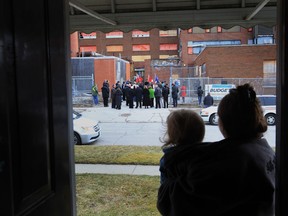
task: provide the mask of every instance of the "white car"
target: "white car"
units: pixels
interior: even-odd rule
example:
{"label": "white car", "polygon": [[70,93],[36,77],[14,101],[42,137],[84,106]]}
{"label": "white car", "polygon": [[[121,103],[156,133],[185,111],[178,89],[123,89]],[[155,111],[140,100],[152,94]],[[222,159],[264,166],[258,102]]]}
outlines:
{"label": "white car", "polygon": [[[275,125],[276,121],[276,96],[274,95],[259,95],[256,97],[260,100],[261,106],[262,104],[263,113],[266,119],[267,125]],[[204,122],[209,123],[212,125],[217,125],[218,123],[218,117],[217,112],[218,106],[210,106],[212,107],[205,108],[201,110],[200,114]]]}
{"label": "white car", "polygon": [[82,114],[79,113],[75,111],[73,111],[73,120],[74,140],[74,144],[76,145],[87,144],[95,141],[99,138],[101,133],[101,129],[98,121],[93,121],[93,120],[82,117]]}
{"label": "white car", "polygon": [[209,123],[212,125],[217,125],[218,123],[218,117],[217,112],[218,106],[210,106],[210,107],[202,109],[200,112],[200,116],[201,116],[204,122]]}

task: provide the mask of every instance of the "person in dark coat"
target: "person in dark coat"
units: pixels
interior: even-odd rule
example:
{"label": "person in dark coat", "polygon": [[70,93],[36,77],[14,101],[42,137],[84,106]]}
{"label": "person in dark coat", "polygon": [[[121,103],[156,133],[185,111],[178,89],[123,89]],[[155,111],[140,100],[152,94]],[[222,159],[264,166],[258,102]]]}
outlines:
{"label": "person in dark coat", "polygon": [[121,109],[122,97],[123,94],[122,91],[119,84],[118,86],[117,84],[116,88],[115,97],[115,108],[120,110]]}
{"label": "person in dark coat", "polygon": [[163,106],[164,108],[168,108],[168,97],[170,93],[170,90],[167,84],[164,84],[164,87],[162,89],[163,102]]}
{"label": "person in dark coat", "polygon": [[109,91],[110,93],[109,86],[109,85],[107,81],[105,80],[103,83],[103,85],[101,89],[102,91],[102,95],[104,106],[104,107],[108,107]]}
{"label": "person in dark coat", "polygon": [[178,103],[177,99],[178,101],[178,94],[179,90],[177,86],[173,83],[172,84],[172,93],[173,107],[177,107]]}
{"label": "person in dark coat", "polygon": [[132,87],[130,83],[128,86],[129,87],[126,91],[126,101],[128,104],[129,108],[133,108],[134,107],[134,103],[133,100],[135,95],[134,92],[134,87],[133,85]]}
{"label": "person in dark coat", "polygon": [[211,96],[209,92],[208,93],[204,98],[203,103],[205,108],[212,106],[214,104],[214,100],[212,96]]}
{"label": "person in dark coat", "polygon": [[156,86],[154,92],[155,99],[156,109],[158,108],[162,108],[161,107],[160,101],[162,96],[162,91],[160,87],[160,84],[159,84],[157,85]]}
{"label": "person in dark coat", "polygon": [[126,99],[125,92],[124,90],[126,86],[126,82],[124,80],[121,87],[121,88],[123,95],[123,101],[127,100]]}
{"label": "person in dark coat", "polygon": [[202,101],[202,99],[203,91],[201,86],[200,85],[197,89],[198,103],[199,107],[201,105]]}
{"label": "person in dark coat", "polygon": [[157,208],[162,215],[196,215],[243,216],[271,216],[275,215],[274,211],[275,197],[275,153],[262,135],[267,129],[267,124],[260,103],[256,97],[256,93],[248,83],[233,89],[222,99],[218,107],[219,124],[219,128],[225,139],[212,143],[202,143],[194,145],[180,145],[165,154],[163,168],[166,174],[166,178],[159,188],[158,193]]}
{"label": "person in dark coat", "polygon": [[130,83],[126,83],[126,84],[123,91],[125,95],[126,101],[126,106],[129,106],[129,102],[127,98],[131,87],[131,84]]}
{"label": "person in dark coat", "polygon": [[116,87],[113,83],[111,90],[111,107],[114,108],[115,108],[115,103],[116,105],[115,97]]}
{"label": "person in dark coat", "polygon": [[143,94],[143,105],[145,108],[145,109],[149,108],[150,104],[150,93],[148,89],[148,86],[146,85],[144,85]]}
{"label": "person in dark coat", "polygon": [[138,108],[138,107],[142,108],[142,102],[143,94],[143,90],[141,86],[139,85],[140,86],[136,86],[135,93],[136,103],[136,107],[134,108]]}

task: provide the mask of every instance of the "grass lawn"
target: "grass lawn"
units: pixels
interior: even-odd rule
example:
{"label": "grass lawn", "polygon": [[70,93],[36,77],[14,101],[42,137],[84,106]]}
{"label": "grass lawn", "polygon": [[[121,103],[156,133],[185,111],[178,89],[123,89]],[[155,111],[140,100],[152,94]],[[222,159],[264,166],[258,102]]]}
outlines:
{"label": "grass lawn", "polygon": [[84,145],[80,146],[75,146],[74,151],[75,149],[75,163],[92,164],[131,164],[152,165],[159,165],[159,161],[163,154],[161,147],[153,146],[101,146]]}
{"label": "grass lawn", "polygon": [[[103,216],[116,216],[120,215],[131,216],[149,216],[160,215],[156,207],[157,194],[160,183],[159,176],[143,176],[96,174],[76,174],[77,216],[92,216],[96,215]],[[130,164],[153,165],[159,165],[159,160],[163,154],[161,148],[162,147],[148,146],[100,146],[85,145],[81,146],[75,146],[75,163],[98,164]]]}
{"label": "grass lawn", "polygon": [[159,177],[151,176],[142,176],[120,175],[92,174],[77,174],[76,177],[77,210],[77,216],[92,216],[96,215],[101,216],[116,216],[120,215],[131,216],[147,216],[160,215],[156,207],[157,193],[159,185]]}

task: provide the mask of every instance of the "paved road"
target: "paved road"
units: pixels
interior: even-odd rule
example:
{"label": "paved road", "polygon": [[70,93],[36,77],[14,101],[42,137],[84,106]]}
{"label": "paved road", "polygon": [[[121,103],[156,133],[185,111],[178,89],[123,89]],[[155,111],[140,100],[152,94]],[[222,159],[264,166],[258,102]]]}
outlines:
{"label": "paved road", "polygon": [[[144,145],[161,146],[162,144],[159,139],[164,136],[165,128],[165,122],[167,117],[171,111],[175,110],[175,108],[161,109],[150,108],[148,109],[130,109],[124,105],[123,105],[121,110],[116,110],[109,107],[96,106],[89,108],[75,108],[75,110],[79,111],[86,117],[99,120],[101,125],[102,133],[101,138],[94,143],[94,145]],[[210,142],[223,139],[223,137],[217,126],[206,125],[206,132],[204,141]],[[265,136],[271,146],[275,148],[275,126],[270,126]],[[193,108],[197,113],[201,110],[198,108]],[[182,108],[180,107],[176,109]]]}

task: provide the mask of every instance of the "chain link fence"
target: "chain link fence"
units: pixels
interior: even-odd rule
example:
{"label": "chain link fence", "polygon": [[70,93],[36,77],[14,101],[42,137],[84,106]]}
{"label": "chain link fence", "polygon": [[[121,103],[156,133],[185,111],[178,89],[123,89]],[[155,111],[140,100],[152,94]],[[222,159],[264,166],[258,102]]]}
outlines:
{"label": "chain link fence", "polygon": [[94,80],[93,75],[91,76],[72,76],[72,101],[73,105],[84,106],[92,106],[93,104],[91,89],[94,84]]}
{"label": "chain link fence", "polygon": [[72,95],[73,97],[82,96],[84,94],[89,94],[91,93],[91,89],[94,83],[94,79],[92,74],[91,76],[72,76]]}
{"label": "chain link fence", "polygon": [[[197,90],[200,85],[204,92],[203,97],[211,90],[211,86],[215,85],[218,86],[223,86],[228,85],[237,87],[238,85],[242,85],[248,83],[253,86],[255,90],[257,95],[276,95],[276,78],[271,78],[267,79],[261,78],[210,78],[206,77],[201,78],[192,78],[179,78],[175,79],[171,78],[169,82],[171,86],[173,81],[179,88],[179,96],[181,99],[181,92],[180,90],[183,85],[186,87],[186,92],[185,103],[194,104],[198,103],[198,99]],[[216,103],[223,97],[215,98],[214,99]],[[180,100],[180,103],[183,102],[182,100]]]}
{"label": "chain link fence", "polygon": [[[229,84],[235,87],[242,84],[249,83],[253,86],[255,90],[258,95],[276,95],[276,78],[218,78],[200,77],[199,71],[197,67],[186,67],[164,66],[154,65],[151,70],[151,75],[155,82],[156,76],[159,81],[166,81],[169,85],[171,90],[172,83],[176,83],[179,88],[179,104],[190,104],[194,105],[198,104],[197,90],[200,85],[204,91],[203,98],[207,94],[209,90],[208,86],[215,85],[222,85]],[[94,82],[93,75],[89,76],[72,76],[72,89],[73,103],[80,103],[80,98],[87,100],[92,100],[91,93],[91,89]],[[180,89],[183,84],[186,88],[186,93],[185,102],[181,98],[181,93]],[[216,105],[221,98],[214,98]]]}

